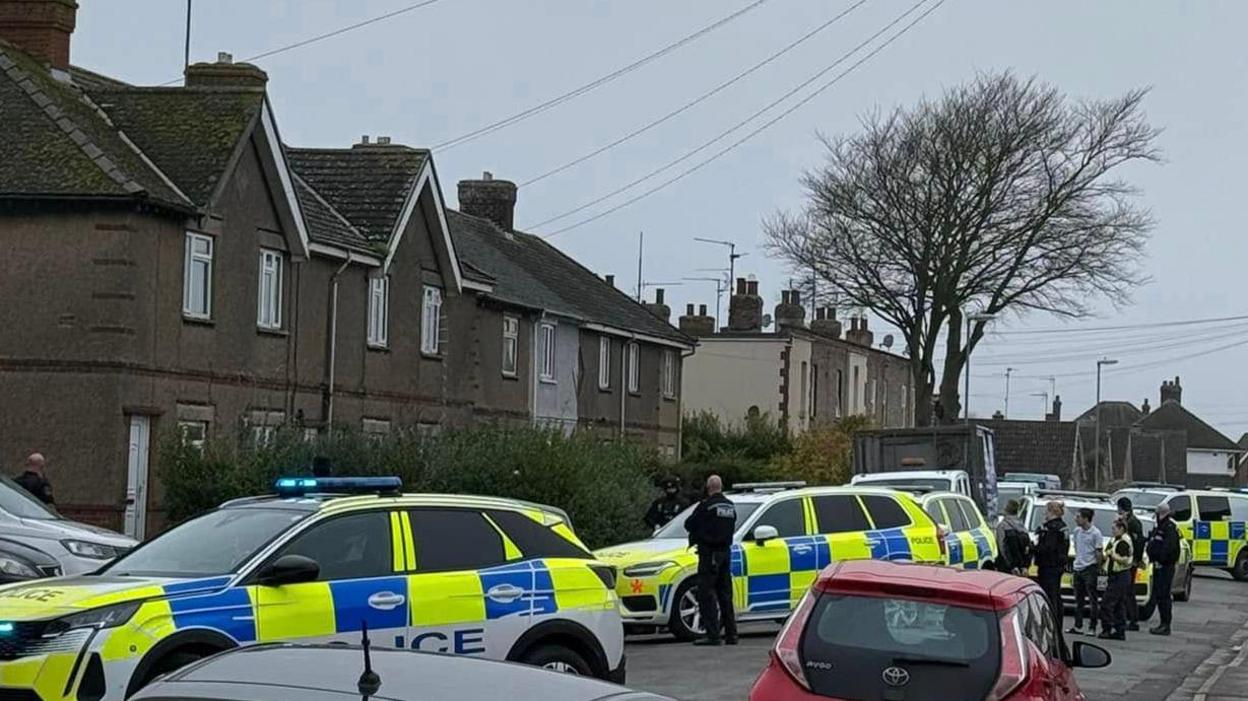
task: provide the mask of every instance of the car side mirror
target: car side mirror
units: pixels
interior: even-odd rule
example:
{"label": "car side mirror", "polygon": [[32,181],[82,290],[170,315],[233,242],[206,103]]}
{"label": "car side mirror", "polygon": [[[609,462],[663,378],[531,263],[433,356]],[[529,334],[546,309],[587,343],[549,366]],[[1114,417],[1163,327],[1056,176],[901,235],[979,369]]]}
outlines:
{"label": "car side mirror", "polygon": [[753,532],[753,537],[756,543],[760,545],[764,544],[766,541],[778,538],[779,536],[777,529],[769,525],[760,525],[755,528]]}
{"label": "car side mirror", "polygon": [[319,575],[319,564],[314,560],[305,556],[292,554],[282,556],[262,568],[257,575],[256,583],[265,586],[278,586],[315,581]]}
{"label": "car side mirror", "polygon": [[1096,645],[1080,641],[1073,644],[1072,649],[1072,667],[1092,669],[1107,667],[1111,662],[1112,658],[1110,653],[1105,649]]}

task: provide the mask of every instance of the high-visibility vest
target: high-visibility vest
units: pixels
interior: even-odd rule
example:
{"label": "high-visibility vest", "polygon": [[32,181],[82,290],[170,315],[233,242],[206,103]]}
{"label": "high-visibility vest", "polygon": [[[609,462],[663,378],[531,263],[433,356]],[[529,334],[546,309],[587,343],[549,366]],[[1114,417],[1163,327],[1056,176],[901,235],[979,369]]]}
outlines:
{"label": "high-visibility vest", "polygon": [[[1133,541],[1127,533],[1110,540],[1104,550],[1107,574],[1112,574],[1129,570],[1134,563],[1133,554]],[[1125,545],[1125,555],[1119,552],[1119,544]]]}

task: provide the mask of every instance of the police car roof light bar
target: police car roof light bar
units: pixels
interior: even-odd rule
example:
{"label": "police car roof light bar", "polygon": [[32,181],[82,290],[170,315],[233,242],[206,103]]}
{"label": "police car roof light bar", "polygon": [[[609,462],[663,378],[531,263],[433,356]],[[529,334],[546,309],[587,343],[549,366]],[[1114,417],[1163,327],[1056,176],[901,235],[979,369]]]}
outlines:
{"label": "police car roof light bar", "polygon": [[1160,490],[1173,491],[1184,491],[1187,486],[1160,482],[1144,481],[1134,481],[1127,484],[1127,488],[1139,488]]}
{"label": "police car roof light bar", "polygon": [[1110,500],[1110,495],[1106,493],[1098,492],[1067,490],[1057,490],[1041,489],[1036,491],[1036,495],[1041,496],[1062,496],[1082,499],[1088,501],[1102,501],[1106,502]]}
{"label": "police car roof light bar", "polygon": [[312,494],[396,494],[402,490],[402,480],[396,476],[388,477],[289,477],[279,478],[275,483],[275,491],[284,496],[296,496]]}
{"label": "police car roof light bar", "polygon": [[777,491],[802,488],[807,486],[806,481],[779,481],[775,482],[758,482],[736,483],[731,486],[731,491],[740,492]]}
{"label": "police car roof light bar", "polygon": [[[948,491],[929,485],[885,484],[879,486],[890,490],[915,494],[926,494],[938,491]],[[870,482],[862,482],[862,486],[872,486]]]}

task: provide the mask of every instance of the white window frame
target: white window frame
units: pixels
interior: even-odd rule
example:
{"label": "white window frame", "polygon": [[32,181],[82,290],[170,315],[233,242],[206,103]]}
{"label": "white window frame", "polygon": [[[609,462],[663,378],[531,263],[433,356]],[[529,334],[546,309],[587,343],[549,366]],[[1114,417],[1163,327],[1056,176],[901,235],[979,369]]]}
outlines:
{"label": "white window frame", "polygon": [[[177,423],[179,434],[179,439],[182,445],[187,446],[194,449],[201,454],[203,453],[205,444],[208,438],[210,426],[208,421],[196,419],[180,419]],[[191,431],[199,431],[199,437],[195,438],[191,436]]]}
{"label": "white window frame", "polygon": [[635,342],[629,342],[627,352],[628,376],[628,391],[631,393],[640,393],[640,346]]}
{"label": "white window frame", "polygon": [[609,390],[611,386],[611,341],[610,337],[604,334],[599,336],[598,375],[598,388],[601,390]]}
{"label": "white window frame", "polygon": [[662,383],[663,395],[665,399],[674,399],[677,394],[676,371],[676,352],[672,350],[663,350]]}
{"label": "white window frame", "polygon": [[519,334],[520,322],[518,317],[510,315],[503,315],[502,340],[501,373],[507,377],[516,377],[518,373],[519,347]]}
{"label": "white window frame", "polygon": [[422,304],[421,352],[427,355],[439,355],[441,344],[441,310],[443,301],[441,288],[426,285],[423,289]]}
{"label": "white window frame", "polygon": [[390,419],[370,418],[363,418],[361,424],[362,432],[367,439],[376,442],[380,442],[386,439],[391,434],[392,428],[392,423]]}
{"label": "white window frame", "polygon": [[557,328],[555,324],[550,322],[544,322],[540,324],[540,336],[539,355],[540,365],[539,377],[542,382],[556,383],[557,359]]}
{"label": "white window frame", "polygon": [[259,270],[257,324],[259,328],[270,330],[280,330],[282,326],[283,276],[284,261],[281,251],[261,248],[259,259]]}
{"label": "white window frame", "polygon": [[388,276],[369,277],[369,293],[367,342],[370,347],[379,348],[385,348],[388,344],[388,320],[389,280]]}
{"label": "white window frame", "polygon": [[[212,312],[212,283],[215,248],[215,240],[210,236],[188,231],[185,237],[183,314],[188,317],[199,319],[210,319]],[[196,265],[203,265],[205,271],[203,285],[203,309],[193,308],[192,268]],[[207,244],[207,253],[198,253],[194,252],[195,244],[200,242]]]}

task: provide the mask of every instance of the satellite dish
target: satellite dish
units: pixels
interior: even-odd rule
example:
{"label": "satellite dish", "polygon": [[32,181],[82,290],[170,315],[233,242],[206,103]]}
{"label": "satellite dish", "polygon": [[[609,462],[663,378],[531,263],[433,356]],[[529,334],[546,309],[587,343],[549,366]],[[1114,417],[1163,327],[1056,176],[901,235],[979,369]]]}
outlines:
{"label": "satellite dish", "polygon": [[884,336],[882,343],[882,347],[889,349],[893,346],[894,338],[892,334],[888,334]]}

